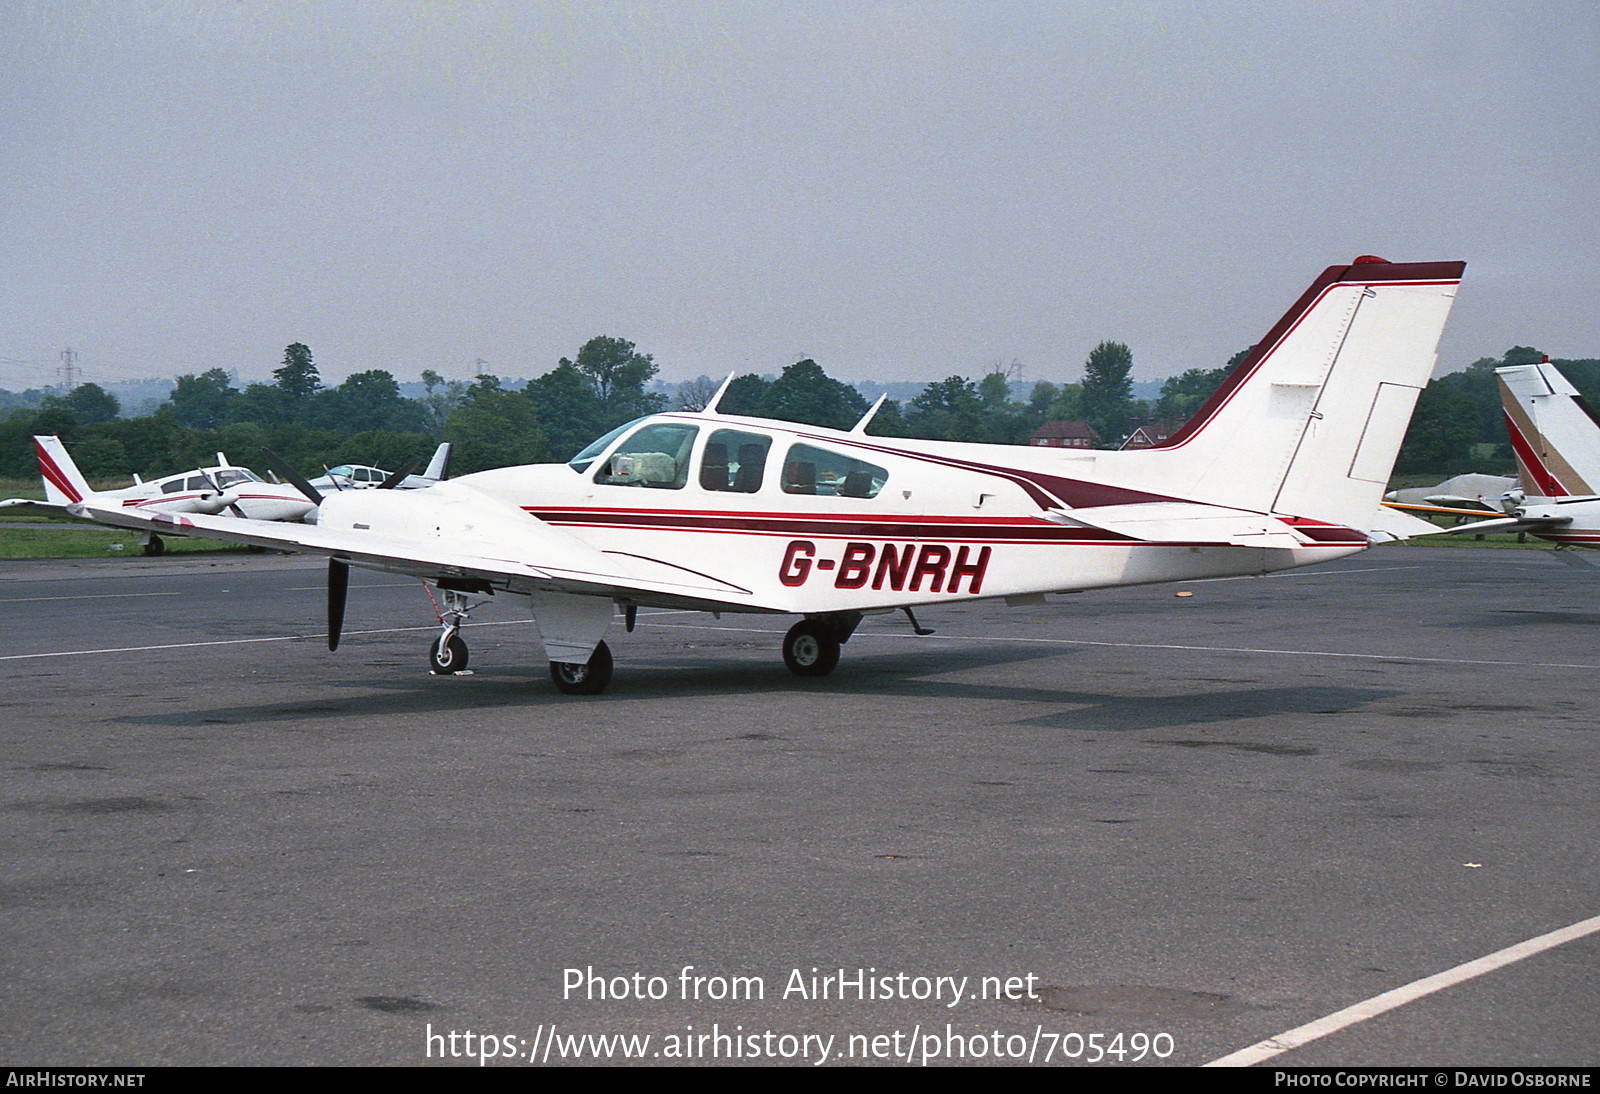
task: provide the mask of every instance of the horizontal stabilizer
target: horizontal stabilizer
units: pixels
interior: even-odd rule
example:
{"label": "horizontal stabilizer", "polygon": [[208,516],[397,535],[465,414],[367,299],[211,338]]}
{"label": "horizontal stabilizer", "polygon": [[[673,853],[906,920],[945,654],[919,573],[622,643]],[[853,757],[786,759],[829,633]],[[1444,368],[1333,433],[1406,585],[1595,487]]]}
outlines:
{"label": "horizontal stabilizer", "polygon": [[1092,528],[1147,542],[1220,544],[1279,549],[1293,549],[1304,545],[1304,541],[1279,520],[1267,515],[1226,507],[1179,501],[1155,501],[1085,508],[1048,510],[1044,517],[1056,523]]}
{"label": "horizontal stabilizer", "polygon": [[1438,511],[1430,507],[1421,507],[1384,503],[1369,522],[1368,535],[1374,542],[1403,540],[1444,533],[1448,529],[1397,510],[1404,509],[1427,511]]}

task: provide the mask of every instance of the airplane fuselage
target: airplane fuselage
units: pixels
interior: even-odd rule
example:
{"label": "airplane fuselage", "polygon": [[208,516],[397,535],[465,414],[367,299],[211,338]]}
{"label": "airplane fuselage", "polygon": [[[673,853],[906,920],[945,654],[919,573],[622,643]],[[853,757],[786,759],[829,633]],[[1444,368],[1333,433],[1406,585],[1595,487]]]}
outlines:
{"label": "airplane fuselage", "polygon": [[[649,420],[684,442],[683,450],[655,461],[656,472],[620,481],[613,466],[627,436],[583,466],[553,464],[481,472],[434,488],[431,494],[466,489],[526,513],[604,553],[696,574],[711,574],[731,591],[722,610],[824,613],[997,597],[1017,598],[1111,586],[1262,573],[1343,557],[1369,545],[1364,534],[1308,521],[1288,523],[1302,542],[1291,549],[1245,547],[1198,538],[1156,541],[1051,520],[1048,513],[1073,500],[1089,505],[1142,500],[1153,496],[1076,476],[1090,461],[1026,449],[904,441],[757,420],[668,415]],[[743,441],[751,455],[762,445],[766,454],[758,473],[722,460],[729,443],[718,435]],[[832,465],[818,476],[815,464]]]}

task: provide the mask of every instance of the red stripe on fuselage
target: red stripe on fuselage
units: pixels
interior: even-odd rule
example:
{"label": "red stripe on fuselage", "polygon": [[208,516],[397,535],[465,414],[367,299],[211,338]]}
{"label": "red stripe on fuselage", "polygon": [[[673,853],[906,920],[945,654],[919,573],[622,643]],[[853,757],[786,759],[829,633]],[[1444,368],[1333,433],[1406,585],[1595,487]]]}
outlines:
{"label": "red stripe on fuselage", "polygon": [[[1148,541],[1099,529],[1049,523],[1026,517],[913,516],[848,514],[731,513],[712,511],[672,511],[629,509],[547,509],[524,507],[530,514],[554,526],[776,536],[913,541],[932,540],[973,543],[1144,546],[1227,546],[1214,540]],[[1308,547],[1367,542],[1367,536],[1353,529],[1295,518],[1280,518],[1285,525],[1309,539]]]}

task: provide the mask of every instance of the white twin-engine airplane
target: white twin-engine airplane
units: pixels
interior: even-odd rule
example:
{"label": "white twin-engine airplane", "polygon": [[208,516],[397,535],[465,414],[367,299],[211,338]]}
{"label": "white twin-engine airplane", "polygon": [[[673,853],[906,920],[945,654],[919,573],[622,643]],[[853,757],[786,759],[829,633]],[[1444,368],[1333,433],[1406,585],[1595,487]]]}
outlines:
{"label": "white twin-engine airplane", "polygon": [[[321,493],[353,489],[373,489],[382,486],[398,473],[387,471],[370,465],[343,464],[330,468],[324,468],[325,474],[309,481]],[[448,465],[452,446],[450,442],[442,442],[437,448],[425,470],[420,474],[404,473],[392,488],[405,490],[429,488],[448,477]]]}
{"label": "white twin-engine airplane", "polygon": [[[1453,533],[1481,533],[1485,531],[1526,532],[1555,543],[1600,548],[1600,422],[1575,387],[1546,359],[1543,363],[1495,369],[1508,434],[1519,471],[1519,488],[1499,498],[1497,504],[1511,516],[1467,523],[1448,529]],[[1468,513],[1455,509],[1438,511]]]}
{"label": "white twin-engine airplane", "polygon": [[[136,476],[132,486],[108,491],[92,491],[67,454],[62,442],[55,436],[36,436],[34,441],[47,501],[42,503],[24,499],[0,500],[0,507],[19,506],[99,519],[82,510],[87,507],[145,513],[214,515],[224,513],[257,521],[299,521],[315,508],[314,503],[294,486],[265,482],[250,469],[232,465],[223,453],[217,453],[218,465],[186,471],[146,482]],[[158,528],[139,525],[145,554],[158,555],[164,551]]]}
{"label": "white twin-engine airplane", "polygon": [[984,597],[1036,604],[1044,594],[1133,584],[1257,574],[1335,559],[1430,525],[1379,506],[1415,400],[1433,369],[1436,348],[1464,263],[1396,264],[1368,256],[1326,270],[1183,428],[1159,447],[1135,451],[1097,452],[883,438],[865,433],[871,411],[850,432],[707,412],[658,414],[615,429],[565,464],[514,467],[468,475],[419,491],[350,491],[321,497],[314,525],[280,525],[199,515],[142,513],[84,500],[82,514],[104,522],[322,554],[329,557],[329,646],[338,645],[350,565],[416,576],[444,591],[447,606],[429,656],[436,672],[458,672],[468,657],[458,629],[477,596],[508,592],[528,596],[557,687],[568,694],[598,694],[612,675],[612,655],[603,639],[620,609],[629,631],[639,607],[802,615],[783,640],[783,659],[797,676],[827,675],[864,614]]}

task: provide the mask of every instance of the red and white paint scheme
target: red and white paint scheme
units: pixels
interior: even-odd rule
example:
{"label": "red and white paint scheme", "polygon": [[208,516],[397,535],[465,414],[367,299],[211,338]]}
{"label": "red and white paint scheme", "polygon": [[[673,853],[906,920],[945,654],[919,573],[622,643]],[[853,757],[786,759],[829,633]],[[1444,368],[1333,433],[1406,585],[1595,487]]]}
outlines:
{"label": "red and white paint scheme", "polygon": [[1500,500],[1509,517],[1457,526],[1453,532],[1522,531],[1561,544],[1600,548],[1600,422],[1575,387],[1546,358],[1542,363],[1495,369],[1510,442],[1518,464],[1519,488]]}
{"label": "red and white paint scheme", "polygon": [[[117,508],[135,514],[225,514],[257,521],[298,521],[304,519],[316,506],[294,486],[265,482],[250,469],[232,465],[220,451],[217,466],[198,468],[147,482],[136,478],[130,487],[107,491],[92,490],[56,436],[34,436],[34,445],[46,497],[43,504],[22,499],[7,499],[0,506],[31,506],[82,515],[80,508]],[[144,544],[146,554],[163,553],[157,528],[134,525],[145,533]]]}
{"label": "red and white paint scheme", "polygon": [[[1495,369],[1504,417],[1518,469],[1518,487],[1494,500],[1494,505],[1509,516],[1463,523],[1442,531],[1454,534],[1481,534],[1488,531],[1528,533],[1559,544],[1600,548],[1600,422],[1575,387],[1545,358],[1541,363]],[[1479,516],[1482,510],[1450,506],[1395,505],[1399,508],[1464,516]]]}
{"label": "red and white paint scheme", "polygon": [[571,693],[597,693],[611,676],[611,654],[603,640],[619,609],[629,627],[639,606],[803,615],[784,640],[785,661],[799,675],[825,675],[864,614],[989,597],[1036,604],[1046,594],[1122,585],[1258,574],[1334,559],[1427,526],[1379,505],[1416,397],[1433,371],[1435,351],[1464,266],[1458,262],[1396,264],[1368,256],[1325,270],[1186,425],[1162,443],[1139,451],[1086,451],[892,439],[868,434],[872,411],[849,432],[708,412],[659,414],[618,428],[565,464],[503,468],[443,482],[425,491],[352,491],[324,496],[312,526],[282,526],[199,515],[151,514],[86,501],[83,515],[124,527],[176,526],[182,533],[318,553],[330,557],[330,645],[336,645],[349,565],[414,575],[444,590],[448,609],[431,654],[435,672],[458,671],[467,655],[457,630],[473,596],[511,592],[529,597],[557,686]]}

